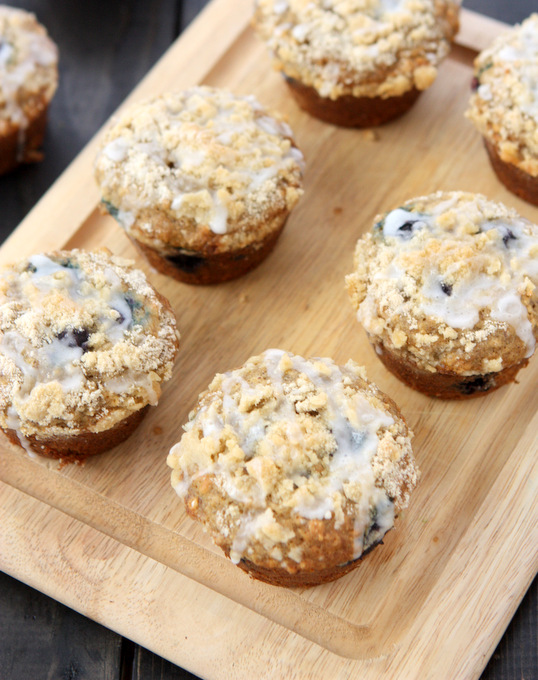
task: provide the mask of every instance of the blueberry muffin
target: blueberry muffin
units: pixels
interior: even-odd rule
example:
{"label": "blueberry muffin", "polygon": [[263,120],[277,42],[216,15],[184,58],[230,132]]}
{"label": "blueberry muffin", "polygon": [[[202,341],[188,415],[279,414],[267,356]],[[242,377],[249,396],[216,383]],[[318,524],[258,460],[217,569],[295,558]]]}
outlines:
{"label": "blueberry muffin", "polygon": [[482,395],[512,381],[534,352],[538,330],[538,227],[503,205],[474,194],[459,192],[438,193],[414,199],[376,219],[373,231],[359,240],[355,251],[354,272],[347,277],[347,286],[353,306],[379,357],[394,374],[410,386],[431,396],[447,398],[463,398]]}
{"label": "blueberry muffin", "polygon": [[449,52],[451,41],[458,29],[459,2],[455,0],[307,0],[257,0],[253,21],[254,27],[267,44],[273,57],[275,67],[282,72],[298,104],[310,114],[324,121],[343,126],[366,127],[380,125],[405,113],[413,104],[421,92],[431,86],[437,75],[437,66]]}
{"label": "blueberry muffin", "polygon": [[273,248],[290,212],[300,197],[303,159],[293,141],[290,126],[268,114],[252,96],[240,97],[223,90],[206,87],[194,87],[183,92],[166,94],[131,108],[106,133],[95,164],[95,174],[102,193],[104,208],[118,220],[156,269],[186,283],[203,284],[216,283],[238,277],[257,266]]}
{"label": "blueberry muffin", "polygon": [[44,136],[48,107],[57,87],[58,74],[57,70],[58,54],[57,47],[48,36],[44,27],[38,23],[34,15],[22,10],[0,5],[0,174],[6,173],[22,163],[41,159],[39,150]]}
{"label": "blueberry muffin", "polygon": [[405,507],[418,478],[410,443],[411,435],[396,405],[365,378],[364,370],[351,361],[341,368],[329,359],[307,359],[279,350],[269,350],[248,360],[241,368],[216,376],[190,415],[181,440],[171,450],[167,461],[172,470],[172,485],[185,502],[188,515],[201,522],[229,558],[254,577],[279,586],[310,586],[334,580],[356,567],[361,557],[378,543],[393,525],[396,514]]}
{"label": "blueberry muffin", "polygon": [[498,37],[490,47],[479,54],[475,61],[475,76],[473,82],[473,94],[466,114],[483,136],[486,148],[493,168],[499,179],[508,189],[521,198],[538,206],[538,14],[533,14],[527,20]]}
{"label": "blueberry muffin", "polygon": [[174,317],[168,302],[149,284],[142,272],[134,268],[130,262],[110,255],[109,251],[89,252],[73,250],[34,255],[0,270],[0,427],[13,443],[21,445],[28,453],[69,461],[79,461],[113,447],[128,437],[141,420],[149,405],[157,404],[163,382],[170,378],[179,338]]}

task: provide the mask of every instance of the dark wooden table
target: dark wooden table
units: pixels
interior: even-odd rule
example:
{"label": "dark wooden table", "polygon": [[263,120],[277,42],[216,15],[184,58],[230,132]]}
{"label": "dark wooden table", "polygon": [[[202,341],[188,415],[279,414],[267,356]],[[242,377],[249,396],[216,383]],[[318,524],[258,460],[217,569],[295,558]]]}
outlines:
{"label": "dark wooden table", "polygon": [[[44,162],[22,168],[0,179],[0,241],[5,239],[173,41],[209,0],[21,0],[8,3],[35,12],[61,49],[61,77],[59,89],[51,107]],[[0,680],[176,680],[196,677],[126,639],[0,572]],[[534,581],[480,680],[532,680],[538,678],[537,614],[538,610],[537,580]],[[510,23],[519,21],[538,9],[538,0],[464,0],[464,6]]]}

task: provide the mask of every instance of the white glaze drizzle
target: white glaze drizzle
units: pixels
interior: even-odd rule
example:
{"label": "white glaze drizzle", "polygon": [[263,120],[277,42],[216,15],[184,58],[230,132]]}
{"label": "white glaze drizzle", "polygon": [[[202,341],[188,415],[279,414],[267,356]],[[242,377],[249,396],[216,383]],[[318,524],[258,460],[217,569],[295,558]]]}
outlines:
{"label": "white glaze drizzle", "polygon": [[[18,330],[8,330],[3,333],[0,342],[0,353],[4,359],[13,363],[22,374],[22,379],[14,393],[12,406],[8,410],[8,426],[16,431],[21,444],[29,452],[29,446],[21,430],[21,419],[18,411],[30,397],[36,385],[56,382],[64,392],[76,392],[83,389],[85,380],[81,359],[83,355],[83,348],[56,337],[38,346],[33,346]],[[85,280],[83,272],[78,267],[66,267],[44,255],[38,254],[29,258],[29,263],[36,269],[29,274],[32,285],[44,296],[55,288],[65,290],[70,299],[80,304],[97,296],[99,292],[92,288],[82,291]],[[110,287],[109,307],[121,313],[116,318],[105,317],[101,319],[101,329],[112,343],[121,341],[133,322],[132,312],[125,299],[119,276],[110,269],[106,269],[105,275]],[[134,383],[143,385],[150,396],[150,403],[156,403],[158,399],[149,376],[131,373],[124,379],[110,380],[108,385],[123,389],[114,391],[122,391]]]}
{"label": "white glaze drizzle", "polygon": [[103,152],[109,159],[115,162],[119,162],[124,161],[127,157],[129,146],[129,141],[124,137],[118,137],[112,141],[104,147]]}
{"label": "white glaze drizzle", "polygon": [[[471,329],[479,322],[480,309],[489,309],[492,320],[510,325],[527,348],[526,357],[533,355],[536,343],[527,310],[521,299],[518,289],[525,275],[538,280],[538,259],[534,253],[538,244],[536,237],[528,233],[525,221],[496,219],[482,222],[477,229],[478,232],[496,231],[498,235],[495,246],[511,276],[508,282],[492,275],[482,274],[456,282],[451,288],[451,294],[447,295],[441,288],[443,276],[434,268],[426,275],[420,291],[424,299],[418,306],[428,315],[434,317],[456,329]],[[398,238],[400,249],[422,248],[423,242],[419,237],[415,238],[417,231],[426,228],[441,239],[451,236],[436,225],[435,217],[449,211],[454,205],[458,197],[453,197],[436,205],[429,216],[399,208],[389,213],[384,219],[383,234],[385,238]],[[402,280],[404,271],[394,260],[385,269],[376,273],[376,278]],[[358,310],[358,320],[368,326],[368,318],[376,315],[373,303],[368,294]],[[412,230],[400,232],[402,225],[413,222]]]}
{"label": "white glaze drizzle", "polygon": [[[515,28],[512,43],[502,47],[494,57],[501,62],[508,62],[508,68],[513,69],[520,83],[527,88],[528,100],[521,103],[521,110],[530,117],[538,122],[538,35],[536,31],[536,23],[528,19],[519,28]],[[482,95],[479,88],[480,97]]]}
{"label": "white glaze drizzle", "polygon": [[422,306],[423,311],[430,316],[437,318],[456,329],[471,329],[478,323],[480,309],[489,308],[491,318],[499,322],[503,322],[513,327],[517,334],[527,347],[526,357],[531,356],[534,350],[535,342],[531,324],[528,318],[527,310],[517,292],[505,287],[498,281],[486,275],[478,275],[472,281],[456,282],[452,289],[452,293],[449,297],[442,290],[439,283],[442,277],[434,271],[426,281],[422,291],[426,299]]}
{"label": "white glaze drizzle", "polygon": [[[212,232],[219,235],[227,233],[229,226],[229,210],[213,187],[219,185],[218,180],[203,177],[195,170],[207,160],[208,152],[216,156],[216,169],[225,167],[238,185],[241,196],[253,195],[267,180],[272,180],[291,165],[298,164],[302,171],[304,167],[304,158],[300,150],[291,144],[284,154],[281,146],[282,138],[292,138],[292,132],[288,124],[266,115],[252,115],[237,123],[238,112],[232,104],[234,99],[248,101],[254,112],[262,112],[262,108],[253,96],[235,98],[224,92],[221,104],[216,101],[211,114],[198,114],[201,119],[182,123],[180,114],[170,113],[170,129],[176,132],[181,128],[181,140],[168,149],[165,133],[159,132],[163,139],[162,144],[156,141],[146,142],[127,141],[124,136],[119,136],[104,146],[100,154],[116,165],[131,162],[141,165],[147,164],[143,157],[147,157],[155,166],[172,165],[161,172],[167,187],[164,192],[169,200],[170,210],[180,218],[194,201],[201,200],[195,220],[201,224],[205,222]],[[147,206],[147,200],[141,191],[126,191],[122,198],[123,219],[117,214],[118,220],[127,230],[133,225],[140,210]],[[258,141],[250,154],[244,147],[245,132],[252,136],[255,129],[265,132],[261,145]],[[196,95],[194,89],[184,103],[185,110],[195,112],[204,93]],[[266,162],[255,169],[248,165],[253,156]],[[185,200],[186,195],[192,200],[187,204]],[[227,168],[228,159],[232,165]]]}
{"label": "white glaze drizzle", "polygon": [[227,229],[228,211],[225,205],[220,200],[216,192],[211,192],[211,194],[213,205],[213,212],[209,222],[209,226],[212,231],[217,234],[222,234],[226,233]]}
{"label": "white glaze drizzle", "polygon": [[[202,423],[203,436],[217,439],[225,428],[231,428],[250,465],[255,465],[257,446],[273,423],[277,422],[288,442],[287,446],[303,446],[303,433],[297,422],[297,413],[290,395],[285,394],[281,362],[284,356],[291,358],[292,368],[306,376],[314,386],[326,395],[329,426],[335,441],[335,449],[330,459],[327,474],[319,479],[319,492],[314,496],[305,486],[306,478],[302,469],[286,468],[286,459],[277,445],[272,447],[270,458],[281,469],[286,469],[286,477],[296,485],[294,513],[308,519],[330,519],[334,513],[335,494],[342,493],[346,484],[359,484],[362,491],[359,503],[355,503],[355,558],[362,554],[363,536],[370,522],[370,509],[386,497],[385,491],[376,487],[371,462],[379,444],[377,433],[380,428],[389,428],[395,421],[386,412],[373,407],[363,394],[357,392],[353,398],[344,396],[341,369],[329,359],[314,359],[327,368],[321,373],[310,361],[274,348],[263,353],[265,367],[277,401],[266,420],[258,418],[256,411],[245,412],[238,409],[236,388],[239,387],[241,397],[250,398],[255,404],[263,395],[264,384],[251,386],[235,372],[224,374],[222,385],[222,404],[220,411],[212,401],[200,409],[195,420],[184,426],[189,432],[198,420]],[[276,520],[268,507],[265,493],[259,482],[241,490],[228,469],[218,458],[212,462],[206,461],[190,476],[184,468],[182,480],[174,486],[179,496],[185,496],[193,479],[209,474],[216,476],[222,489],[231,498],[246,505],[248,510],[241,515],[240,526],[230,551],[231,560],[237,563],[254,535]],[[378,513],[379,531],[383,534],[394,525],[394,504],[387,500]],[[181,443],[173,447],[171,453],[181,447]]]}
{"label": "white glaze drizzle", "polygon": [[[402,208],[399,208],[389,213],[385,218],[383,224],[383,233],[386,238],[394,237],[403,240],[409,240],[416,231],[428,227],[430,220],[427,216],[409,211]],[[409,230],[401,230],[406,225],[411,225]]]}

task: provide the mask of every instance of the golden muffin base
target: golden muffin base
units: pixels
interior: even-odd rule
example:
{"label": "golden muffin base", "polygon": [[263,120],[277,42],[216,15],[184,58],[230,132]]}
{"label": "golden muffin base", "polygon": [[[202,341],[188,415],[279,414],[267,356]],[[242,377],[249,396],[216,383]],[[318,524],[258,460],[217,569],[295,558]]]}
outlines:
{"label": "golden muffin base", "polygon": [[405,359],[402,355],[387,349],[379,343],[372,343],[378,357],[389,371],[408,386],[429,396],[444,399],[466,399],[478,397],[491,392],[515,380],[517,373],[528,364],[528,358],[501,371],[463,376],[453,372],[430,372],[420,368],[410,361]]}
{"label": "golden muffin base", "polygon": [[524,200],[534,205],[538,206],[538,176],[535,177],[527,173],[512,163],[506,162],[501,159],[494,145],[489,140],[484,139],[485,146],[492,166],[499,180],[513,193]]}
{"label": "golden muffin base", "polygon": [[161,273],[171,277],[183,283],[198,285],[211,285],[231,280],[240,277],[257,267],[272,251],[283,229],[288,216],[287,212],[277,227],[261,240],[234,250],[214,253],[192,252],[179,253],[173,258],[168,257],[131,236],[131,239],[143,254],[151,266]]}
{"label": "golden muffin base", "polygon": [[352,127],[367,128],[381,125],[401,116],[411,108],[421,93],[417,88],[413,88],[402,95],[385,98],[379,97],[356,97],[352,95],[344,95],[335,100],[329,98],[321,97],[314,87],[308,86],[293,78],[285,77],[286,83],[299,106],[309,114],[325,122],[344,127]]}
{"label": "golden muffin base", "polygon": [[[122,420],[111,429],[100,432],[89,432],[61,437],[48,437],[42,438],[32,435],[25,437],[28,447],[37,454],[43,457],[60,460],[66,463],[76,462],[80,463],[90,456],[102,453],[117,446],[128,438],[138,426],[148,411],[149,404]],[[1,429],[12,443],[24,448],[16,431],[12,429]]]}
{"label": "golden muffin base", "polygon": [[337,566],[309,572],[305,571],[299,571],[296,573],[291,573],[284,569],[266,567],[258,565],[244,558],[237,565],[253,578],[267,583],[281,587],[313,587],[334,581],[349,573],[358,567],[363,558],[377,546],[383,543],[382,539],[373,544],[363,552],[360,556],[355,559]]}
{"label": "golden muffin base", "polygon": [[[254,548],[254,557],[241,557],[237,565],[252,577],[270,584],[282,587],[312,587],[336,580],[357,568],[363,557],[383,542],[386,533],[376,536],[370,533],[377,530],[370,526],[369,538],[365,538],[369,544],[358,557],[353,557],[355,536],[352,517],[347,515],[341,527],[336,527],[334,519],[326,520],[305,520],[294,528],[303,549],[303,555],[300,563],[289,559],[285,560],[285,566],[258,546]],[[212,485],[211,479],[204,479],[198,490],[198,495],[187,499],[186,506],[187,512],[192,519],[202,521],[205,525],[204,516],[207,512],[205,500],[209,495]],[[215,542],[223,551],[227,558],[230,558],[230,545],[225,537],[213,530]],[[396,406],[387,398],[391,405]]]}
{"label": "golden muffin base", "polygon": [[5,174],[25,163],[36,162],[42,160],[42,154],[39,150],[43,143],[47,119],[48,105],[39,102],[32,111],[28,113],[29,123],[27,127],[23,129],[17,125],[10,125],[7,134],[0,135],[0,175]]}

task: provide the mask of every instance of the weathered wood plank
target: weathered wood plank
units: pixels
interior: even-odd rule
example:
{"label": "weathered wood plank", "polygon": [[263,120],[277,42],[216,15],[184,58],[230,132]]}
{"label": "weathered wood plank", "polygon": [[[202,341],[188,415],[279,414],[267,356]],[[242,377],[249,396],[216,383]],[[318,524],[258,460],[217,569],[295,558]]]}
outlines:
{"label": "weathered wood plank", "polygon": [[0,572],[0,679],[5,680],[96,680],[120,680],[121,637],[35,590]]}
{"label": "weathered wood plank", "polygon": [[180,28],[183,29],[187,27],[192,21],[207,5],[209,0],[184,0],[179,4],[181,5],[180,18]]}
{"label": "weathered wood plank", "polygon": [[537,6],[535,0],[519,0],[510,2],[509,0],[463,0],[463,4],[466,8],[495,18],[500,21],[511,24],[519,22],[537,10]]}
{"label": "weathered wood plank", "polygon": [[527,680],[538,677],[538,646],[537,642],[538,620],[538,579],[535,579],[517,611],[497,648],[493,654],[481,677],[481,680]]}
{"label": "weathered wood plank", "polygon": [[131,680],[198,680],[198,677],[158,656],[142,647],[137,646],[134,653],[132,672]]}

